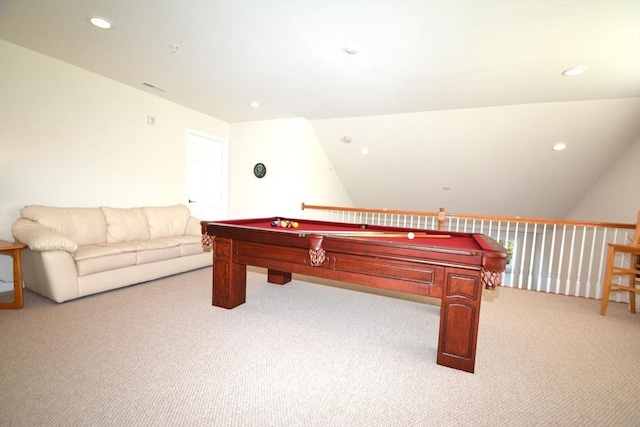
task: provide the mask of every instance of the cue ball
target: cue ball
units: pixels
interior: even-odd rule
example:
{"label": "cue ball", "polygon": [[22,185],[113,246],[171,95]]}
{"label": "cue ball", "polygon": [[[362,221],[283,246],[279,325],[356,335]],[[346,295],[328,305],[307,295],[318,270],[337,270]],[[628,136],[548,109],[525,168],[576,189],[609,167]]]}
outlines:
{"label": "cue ball", "polygon": [[409,232],[407,235],[407,238],[410,239],[410,240],[415,238],[415,234],[413,232]]}

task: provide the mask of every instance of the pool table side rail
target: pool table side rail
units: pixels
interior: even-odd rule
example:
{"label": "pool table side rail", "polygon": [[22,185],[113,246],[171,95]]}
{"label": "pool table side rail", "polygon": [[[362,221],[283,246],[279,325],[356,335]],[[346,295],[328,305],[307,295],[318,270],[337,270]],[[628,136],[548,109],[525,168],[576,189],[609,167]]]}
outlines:
{"label": "pool table side rail", "polygon": [[[488,235],[456,232],[433,232],[437,233],[473,239],[477,245],[477,249],[465,249],[423,244],[419,240],[402,243],[381,240],[369,239],[366,248],[366,255],[394,259],[400,261],[425,262],[421,260],[428,256],[430,263],[438,263],[444,266],[465,264],[474,269],[482,268],[493,271],[504,271],[506,266],[507,250]],[[315,234],[304,230],[292,229],[270,228],[254,225],[258,223],[267,224],[279,217],[229,221],[202,222],[203,231],[213,237],[226,238],[308,249],[310,236]],[[355,237],[316,233],[322,236],[322,245],[325,250],[349,254],[354,253],[362,254],[362,247],[359,243],[360,237]],[[387,232],[424,232],[424,230],[398,227],[372,226],[368,230]],[[304,221],[305,224],[338,227],[357,230],[353,224],[332,223],[320,221]]]}

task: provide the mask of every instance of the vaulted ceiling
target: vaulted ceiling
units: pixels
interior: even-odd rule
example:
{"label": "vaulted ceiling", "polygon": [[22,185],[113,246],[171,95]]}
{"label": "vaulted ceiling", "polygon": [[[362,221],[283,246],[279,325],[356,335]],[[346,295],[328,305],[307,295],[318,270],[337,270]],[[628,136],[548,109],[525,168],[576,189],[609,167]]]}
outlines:
{"label": "vaulted ceiling", "polygon": [[[0,0],[0,38],[53,57],[231,123],[302,116],[310,121],[355,205],[399,209],[433,210],[443,204],[456,211],[531,216],[562,216],[640,136],[640,1],[292,1],[182,1]],[[89,24],[89,16],[101,16],[114,23],[110,30],[100,30]],[[561,72],[575,66],[587,67],[587,73],[572,77],[561,76]],[[562,140],[569,146],[563,153],[552,152],[551,145]],[[347,54],[346,46],[356,46],[360,53]],[[359,154],[360,148],[369,148],[369,156]],[[259,109],[248,105],[253,101],[261,103]],[[352,138],[350,145],[343,142],[344,135]]]}

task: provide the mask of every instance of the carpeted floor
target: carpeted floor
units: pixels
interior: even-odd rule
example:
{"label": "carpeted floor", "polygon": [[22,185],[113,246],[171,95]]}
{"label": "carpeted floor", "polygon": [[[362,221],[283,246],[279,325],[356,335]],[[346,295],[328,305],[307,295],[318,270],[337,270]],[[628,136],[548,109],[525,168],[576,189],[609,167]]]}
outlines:
{"label": "carpeted floor", "polygon": [[630,314],[626,305],[612,303],[605,318],[598,315],[599,301],[505,288],[483,295],[475,375],[435,365],[439,315],[438,300],[430,300],[301,277],[284,286],[268,284],[263,270],[248,273],[247,303],[232,310],[211,307],[210,268],[195,271],[58,305],[27,290],[23,310],[0,310],[0,426],[552,426],[638,426],[640,422],[640,315]]}

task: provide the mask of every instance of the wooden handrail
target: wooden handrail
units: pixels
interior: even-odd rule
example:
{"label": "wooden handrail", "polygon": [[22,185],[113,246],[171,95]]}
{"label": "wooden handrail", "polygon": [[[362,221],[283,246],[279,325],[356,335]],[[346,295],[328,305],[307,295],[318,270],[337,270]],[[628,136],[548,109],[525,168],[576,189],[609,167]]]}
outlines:
{"label": "wooden handrail", "polygon": [[573,220],[559,219],[549,219],[526,217],[517,217],[469,214],[448,213],[442,208],[437,212],[397,210],[370,208],[360,208],[329,206],[315,205],[310,205],[303,202],[300,209],[319,210],[345,212],[371,213],[378,214],[388,214],[414,216],[432,216],[437,217],[444,212],[446,216],[451,218],[470,219],[494,221],[502,221],[518,223],[527,223],[576,226],[583,226],[613,228],[626,229],[635,229],[637,224]]}
{"label": "wooden handrail", "polygon": [[305,204],[304,201],[301,205],[301,210],[309,209],[314,210],[331,210],[347,212],[370,213],[393,214],[409,215],[432,216],[437,216],[437,212],[414,211],[400,210],[381,209],[375,208],[362,208],[340,207],[331,206],[313,205]]}

